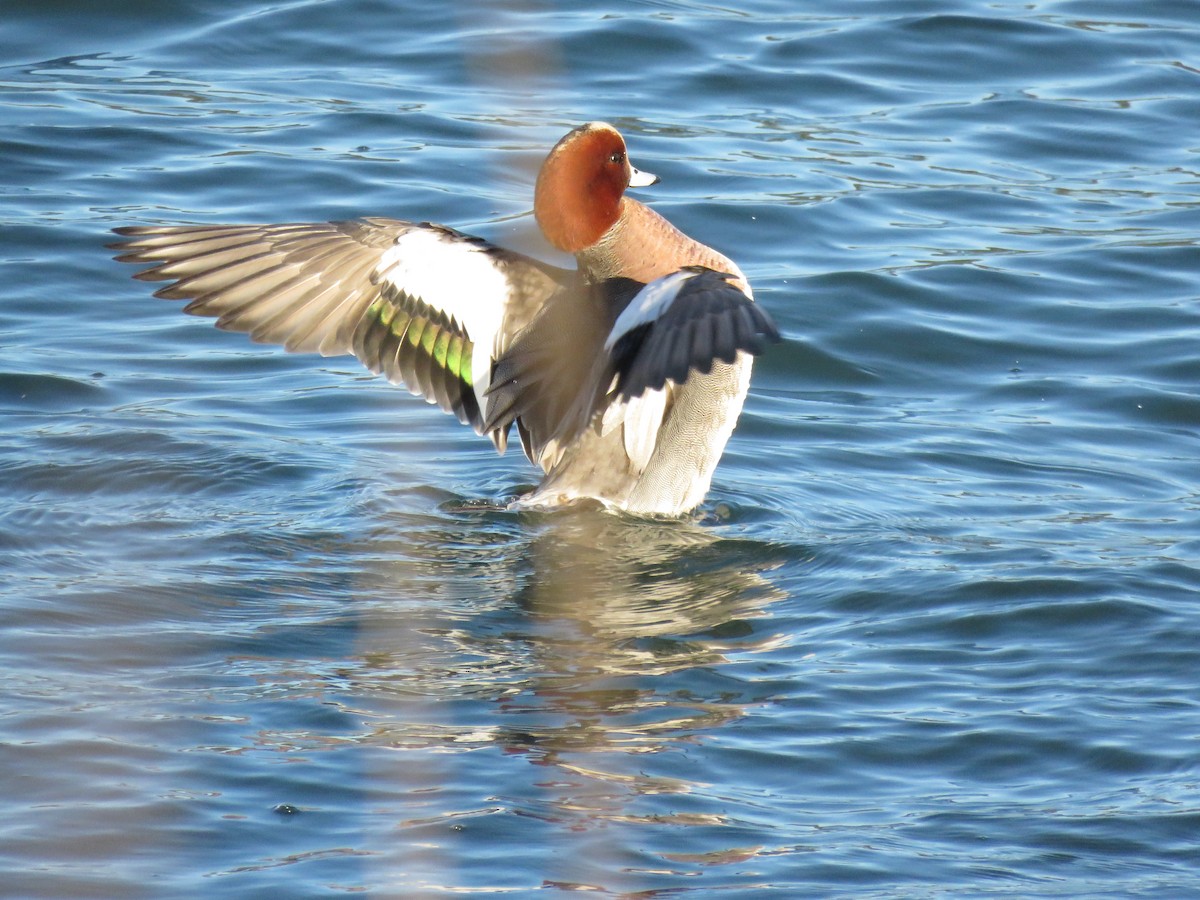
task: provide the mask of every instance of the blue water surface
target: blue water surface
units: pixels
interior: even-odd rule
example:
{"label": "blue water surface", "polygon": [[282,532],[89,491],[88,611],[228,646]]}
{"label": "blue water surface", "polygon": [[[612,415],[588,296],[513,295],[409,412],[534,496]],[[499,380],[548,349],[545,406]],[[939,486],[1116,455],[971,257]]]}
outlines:
{"label": "blue water surface", "polygon": [[[118,4],[9,0],[0,40],[0,893],[12,897],[426,897],[587,893],[610,897],[1191,897],[1200,884],[1200,4],[1161,0],[746,2],[735,8],[683,0],[437,4],[370,0],[140,0]],[[108,229],[128,224],[313,221],[373,214],[440,221],[557,262],[530,216],[533,176],[548,147],[570,127],[597,118],[623,129],[636,164],[664,180],[638,197],[741,264],[787,339],[759,361],[745,412],[703,508],[675,523],[577,510],[535,515],[502,510],[538,473],[349,359],[290,356],[181,314],[110,258]]]}

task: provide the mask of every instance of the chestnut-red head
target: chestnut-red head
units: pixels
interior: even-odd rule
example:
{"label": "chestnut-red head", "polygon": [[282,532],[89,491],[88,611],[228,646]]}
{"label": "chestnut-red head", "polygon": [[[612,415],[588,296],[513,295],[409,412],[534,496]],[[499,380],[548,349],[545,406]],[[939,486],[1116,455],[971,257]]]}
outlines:
{"label": "chestnut-red head", "polygon": [[624,139],[614,127],[604,122],[592,122],[576,128],[563,137],[550,152],[540,170],[535,188],[534,207],[535,216],[544,235],[555,247],[566,252],[577,253],[596,244],[620,217],[622,197],[629,186],[646,186],[657,182],[657,177],[639,171],[630,165]]}

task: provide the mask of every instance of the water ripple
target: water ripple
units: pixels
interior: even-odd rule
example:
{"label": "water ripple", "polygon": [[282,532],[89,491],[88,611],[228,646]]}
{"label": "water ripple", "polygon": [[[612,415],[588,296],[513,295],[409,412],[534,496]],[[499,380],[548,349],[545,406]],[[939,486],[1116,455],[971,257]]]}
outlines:
{"label": "water ripple", "polygon": [[[16,2],[0,35],[0,138],[5,164],[0,300],[0,528],[5,832],[0,861],[7,889],[22,896],[305,896],[344,890],[409,896],[587,890],[612,896],[1184,896],[1195,884],[1199,520],[1194,460],[1199,429],[1196,156],[1184,125],[1195,120],[1199,23],[1186,3],[1093,0],[986,8],[960,0],[724,8],[681,0],[580,7],[288,2],[237,9],[167,0],[155,9]],[[565,127],[597,117],[619,124],[637,161],[665,180],[641,199],[741,263],[788,339],[758,362],[748,405],[704,506],[685,522],[645,522],[583,510],[539,516],[505,509],[535,473],[345,360],[291,357],[218,331],[147,295],[102,249],[113,226],[148,222],[288,221],[382,214],[441,220],[553,260],[529,215],[535,167]]]}

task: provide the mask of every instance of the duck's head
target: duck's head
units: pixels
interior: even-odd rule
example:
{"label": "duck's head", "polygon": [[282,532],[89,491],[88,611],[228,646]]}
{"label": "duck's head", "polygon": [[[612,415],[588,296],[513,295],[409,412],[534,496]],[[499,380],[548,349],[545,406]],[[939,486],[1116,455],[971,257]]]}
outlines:
{"label": "duck's head", "polygon": [[638,171],[629,162],[624,139],[614,127],[604,122],[591,122],[574,129],[563,137],[550,152],[540,170],[535,188],[534,213],[541,230],[551,244],[563,251],[577,253],[595,245],[620,217],[622,197],[628,187],[648,186],[657,182],[658,177]]}

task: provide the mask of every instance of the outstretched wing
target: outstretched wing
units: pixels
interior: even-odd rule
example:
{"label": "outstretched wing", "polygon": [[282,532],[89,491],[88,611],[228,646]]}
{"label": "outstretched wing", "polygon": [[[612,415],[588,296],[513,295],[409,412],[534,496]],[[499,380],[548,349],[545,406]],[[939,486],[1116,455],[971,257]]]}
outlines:
{"label": "outstretched wing", "polygon": [[[484,434],[486,397],[494,362],[570,274],[442,226],[375,218],[342,222],[256,226],[129,227],[115,230],[128,240],[112,245],[122,262],[154,264],[134,277],[141,280],[173,282],[155,293],[164,299],[189,300],[184,312],[215,317],[219,328],[247,333],[255,341],[280,344],[290,351],[356,355],[371,371],[382,373]],[[498,448],[504,449],[508,427],[487,429]]]}
{"label": "outstretched wing", "polygon": [[779,332],[768,314],[729,280],[736,276],[701,267],[689,267],[656,280],[645,286],[619,314],[605,343],[615,377],[614,392],[625,401],[642,395],[648,390],[661,390],[668,380],[682,385],[692,371],[708,374],[716,362],[734,363],[740,351],[753,356],[761,354],[769,343],[780,341]]}
{"label": "outstretched wing", "polygon": [[[688,267],[647,284],[619,314],[605,343],[612,375],[601,385],[608,393],[598,404],[604,411],[597,424],[603,435],[619,428],[626,454],[637,469],[644,470],[654,452],[667,415],[697,376],[708,376],[718,363],[739,364],[745,358],[743,378],[735,378],[723,390],[745,392],[751,357],[761,354],[768,344],[782,339],[772,320],[734,281],[741,280],[738,276],[698,266]],[[695,390],[716,390],[712,384]]]}

